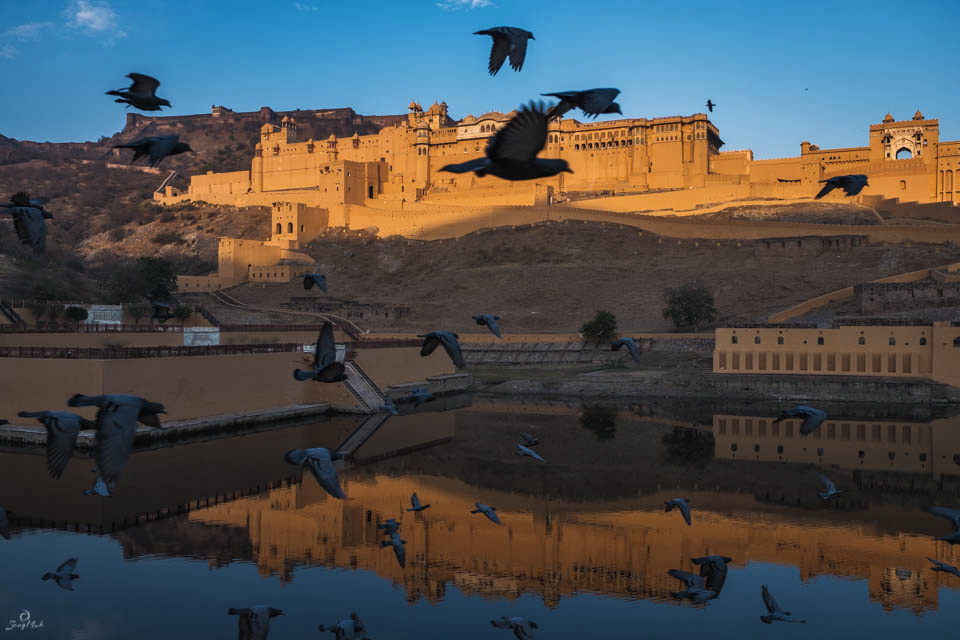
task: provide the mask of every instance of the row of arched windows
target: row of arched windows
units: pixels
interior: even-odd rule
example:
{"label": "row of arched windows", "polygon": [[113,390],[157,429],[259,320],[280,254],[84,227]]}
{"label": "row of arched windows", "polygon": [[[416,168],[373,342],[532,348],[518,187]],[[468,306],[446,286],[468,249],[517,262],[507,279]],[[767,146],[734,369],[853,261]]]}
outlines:
{"label": "row of arched windows", "polygon": [[[889,346],[893,346],[897,344],[895,338],[891,336],[888,341]],[[820,336],[817,339],[817,345],[824,345],[825,343],[824,337]],[[866,343],[865,338],[860,335],[858,342],[859,345],[865,345]],[[927,340],[925,337],[921,337],[919,343],[922,347],[927,344]],[[734,335],[731,338],[731,344],[738,344],[738,336]],[[784,340],[783,336],[778,336],[777,341],[778,345],[784,345]],[[761,337],[758,335],[754,337],[754,344],[761,344]],[[954,342],[954,346],[960,347],[960,338],[957,338]]]}
{"label": "row of arched windows", "polygon": [[634,141],[631,139],[626,140],[619,140],[605,141],[594,143],[574,144],[574,150],[584,150],[603,149],[633,146]]}

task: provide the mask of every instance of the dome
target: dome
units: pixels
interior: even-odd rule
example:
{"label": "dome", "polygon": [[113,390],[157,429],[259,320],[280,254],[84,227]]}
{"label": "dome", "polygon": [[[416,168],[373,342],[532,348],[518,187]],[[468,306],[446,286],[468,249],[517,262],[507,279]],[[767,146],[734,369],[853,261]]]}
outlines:
{"label": "dome", "polygon": [[265,123],[260,129],[261,133],[272,133],[274,130],[274,125],[273,125],[269,123]]}
{"label": "dome", "polygon": [[415,128],[417,130],[425,130],[423,129],[429,130],[429,127],[427,123],[423,121],[420,121]]}
{"label": "dome", "polygon": [[885,123],[893,122],[894,120],[893,116],[889,113],[887,113],[884,118],[883,121]]}
{"label": "dome", "polygon": [[354,139],[359,139],[359,135],[358,132],[355,131],[355,132],[352,137]]}
{"label": "dome", "polygon": [[469,114],[463,118],[462,122],[465,123],[471,123],[477,121],[476,117],[471,114]]}
{"label": "dome", "polygon": [[443,111],[442,110],[441,106],[436,102],[434,102],[427,112],[427,114],[439,114]]}
{"label": "dome", "polygon": [[282,123],[289,122],[290,120],[289,116],[286,115],[285,114],[281,120]]}
{"label": "dome", "polygon": [[409,110],[414,111],[422,111],[422,107],[417,103],[415,101],[411,101],[410,105],[408,107]]}
{"label": "dome", "polygon": [[914,113],[913,120],[922,120],[925,118],[919,109]]}
{"label": "dome", "polygon": [[329,141],[335,142],[337,139],[336,137],[332,132],[329,137],[326,139]]}

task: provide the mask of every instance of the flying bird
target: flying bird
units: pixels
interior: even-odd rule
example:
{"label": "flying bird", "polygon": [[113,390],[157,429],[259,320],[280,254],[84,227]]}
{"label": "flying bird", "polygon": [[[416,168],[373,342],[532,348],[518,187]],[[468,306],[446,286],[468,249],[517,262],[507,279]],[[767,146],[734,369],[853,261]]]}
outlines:
{"label": "flying bird", "polygon": [[685,598],[689,599],[696,604],[701,604],[718,596],[717,592],[707,589],[704,578],[689,572],[675,569],[670,569],[667,573],[673,577],[683,582],[687,588],[684,591],[670,592],[670,595],[675,598]]}
{"label": "flying bird", "polygon": [[714,103],[708,98],[706,105],[709,111],[712,112],[714,107],[717,105]]}
{"label": "flying bird", "polygon": [[622,113],[620,105],[613,101],[621,90],[614,88],[597,88],[583,91],[565,91],[540,94],[544,96],[556,97],[560,102],[549,109],[547,116],[549,120],[561,116],[575,108],[580,108],[586,115],[596,117],[601,114]]}
{"label": "flying bird", "polygon": [[186,152],[194,152],[186,142],[179,142],[179,136],[175,135],[156,136],[141,138],[126,144],[113,145],[113,148],[132,149],[135,153],[130,165],[135,163],[140,157],[149,156],[149,166],[154,167],[166,157]]}
{"label": "flying bird", "polygon": [[546,143],[548,118],[543,103],[531,103],[527,105],[489,140],[485,150],[485,157],[458,164],[449,164],[441,168],[440,171],[459,173],[473,172],[477,177],[483,177],[489,174],[507,180],[527,180],[553,176],[563,172],[573,173],[565,159],[537,158],[537,154],[541,151]]}
{"label": "flying bird", "polygon": [[934,515],[944,517],[950,520],[954,526],[954,531],[947,535],[936,539],[954,544],[960,543],[960,510],[943,507],[930,506],[932,507],[927,507],[926,511]]}
{"label": "flying bird", "polygon": [[96,427],[95,423],[74,413],[58,411],[42,411],[36,412],[20,411],[17,416],[25,418],[35,418],[45,426],[47,435],[46,442],[46,459],[48,472],[51,478],[57,479],[61,477],[74,452],[78,435],[81,430],[92,429]]}
{"label": "flying bird", "polygon": [[518,640],[530,640],[534,637],[532,629],[539,629],[538,624],[521,617],[510,617],[503,616],[496,620],[491,620],[491,625],[498,628],[507,629],[511,629]]}
{"label": "flying bird", "polygon": [[839,496],[847,491],[846,489],[842,490],[838,490],[833,482],[822,473],[818,475],[827,490],[819,493],[820,497],[825,501]]}
{"label": "flying bird", "polygon": [[801,620],[793,619],[791,612],[787,611],[783,611],[768,590],[766,585],[762,585],[762,599],[768,611],[769,615],[759,617],[766,624],[770,624],[775,621],[780,621],[794,623],[806,623],[806,620]]}
{"label": "flying bird", "polygon": [[97,396],[90,396],[75,394],[67,403],[69,407],[90,406],[98,407],[95,423],[96,434],[95,457],[99,476],[111,491],[114,488],[133,448],[138,421],[153,428],[160,428],[158,415],[166,412],[162,404],[151,402],[137,396],[121,394],[108,394]]}
{"label": "flying bird", "polygon": [[42,581],[53,579],[60,588],[67,590],[74,591],[72,581],[81,577],[74,573],[78,559],[76,558],[70,558],[61,564],[55,572],[51,573],[45,573],[42,577]]}
{"label": "flying bird", "polygon": [[385,520],[382,524],[378,524],[377,527],[379,529],[385,530],[385,535],[390,535],[390,534],[398,532],[400,527],[400,523],[393,518]]}
{"label": "flying bird", "polygon": [[396,530],[388,532],[390,539],[389,541],[382,541],[382,547],[393,546],[394,553],[400,567],[405,568],[405,546],[406,541],[402,539],[399,533]]}
{"label": "flying bird", "polygon": [[700,576],[705,579],[705,583],[707,588],[713,591],[719,596],[725,582],[728,570],[727,564],[732,562],[732,558],[724,556],[712,555],[704,557],[691,558],[691,562],[700,566]]}
{"label": "flying bird", "polygon": [[44,253],[46,245],[46,228],[45,219],[53,219],[52,215],[40,206],[34,205],[28,194],[24,192],[19,192],[12,197],[10,203],[2,205],[3,213],[10,214],[13,218],[15,232],[22,243],[30,247],[37,253]]}
{"label": "flying bird", "polygon": [[332,461],[343,459],[342,455],[338,453],[331,453],[327,448],[310,448],[308,449],[296,449],[288,451],[285,455],[285,459],[288,463],[299,466],[307,466],[320,486],[335,498],[342,499],[346,497],[342,489]]}
{"label": "flying bird", "polygon": [[281,609],[259,605],[246,608],[228,608],[228,615],[234,615],[239,616],[238,625],[239,631],[238,640],[267,640],[270,628],[270,619],[285,614]]}
{"label": "flying bird", "polygon": [[533,450],[522,444],[517,444],[516,455],[523,456],[531,457],[542,462],[546,462],[543,458]]}
{"label": "flying bird", "polygon": [[497,337],[502,339],[502,336],[497,321],[501,318],[492,314],[479,314],[471,317],[478,325],[487,326],[491,333],[492,333]]}
{"label": "flying bird", "polygon": [[639,349],[634,339],[630,337],[623,337],[611,343],[611,351],[618,351],[621,347],[625,346],[627,347],[632,358],[638,363],[640,362],[640,354]]}
{"label": "flying bird", "polygon": [[687,499],[683,498],[675,498],[669,501],[665,501],[665,512],[669,512],[676,508],[678,508],[687,524],[691,526],[691,519],[690,510]]}
{"label": "flying bird", "polygon": [[868,180],[868,176],[861,174],[848,175],[835,176],[819,182],[826,183],[819,193],[814,197],[818,199],[822,198],[833,190],[838,188],[843,190],[847,196],[854,196],[860,193],[865,186],[869,186]]}
{"label": "flying bird", "polygon": [[325,383],[335,383],[347,380],[344,363],[337,361],[336,347],[332,323],[324,322],[319,334],[315,348],[312,366],[311,370],[294,369],[293,378],[299,381],[312,380]]}
{"label": "flying bird", "polygon": [[325,276],[321,274],[310,273],[302,275],[303,281],[303,288],[306,290],[310,290],[315,284],[322,292],[327,293],[327,285]]}
{"label": "flying bird", "polygon": [[9,517],[11,513],[2,507],[0,507],[0,536],[7,540],[10,540],[10,526]]}
{"label": "flying bird", "polygon": [[934,571],[950,573],[960,578],[960,571],[957,567],[947,563],[938,561],[932,558],[927,558],[936,566],[932,567],[933,572]]}
{"label": "flying bird", "polygon": [[44,205],[49,201],[49,198],[30,198],[29,193],[24,191],[16,193],[7,203],[0,203],[0,208],[31,207],[37,208],[42,210]]}
{"label": "flying bird", "polygon": [[411,501],[412,507],[406,510],[409,512],[412,511],[416,512],[420,512],[430,507],[430,504],[424,505],[421,504],[416,492],[414,492],[411,497]]}
{"label": "flying bird", "polygon": [[126,76],[134,82],[129,88],[107,91],[106,95],[119,96],[114,102],[123,103],[144,111],[160,111],[162,106],[172,107],[167,99],[159,98],[154,94],[161,83],[153,77],[138,73],[131,73]]}
{"label": "flying bird", "polygon": [[399,415],[399,412],[394,402],[389,395],[385,395],[383,404],[382,409],[394,415]]}
{"label": "flying bird", "polygon": [[520,432],[520,437],[524,440],[523,444],[527,447],[532,447],[541,443],[534,435],[526,432]]}
{"label": "flying bird", "polygon": [[318,629],[322,632],[330,632],[335,634],[336,640],[361,640],[361,635],[366,627],[355,612],[350,614],[348,619],[341,620],[332,625],[319,625]]}
{"label": "flying bird", "polygon": [[821,410],[806,406],[801,405],[790,409],[784,410],[778,418],[773,421],[774,424],[788,418],[804,418],[800,428],[800,436],[807,436],[817,430],[826,419],[828,415]]}
{"label": "flying bird", "polygon": [[492,37],[493,43],[488,66],[489,74],[493,77],[499,70],[509,55],[511,68],[519,72],[523,65],[526,53],[528,39],[535,39],[531,32],[519,28],[500,26],[474,32],[474,35],[488,35]]}
{"label": "flying bird", "polygon": [[481,513],[497,525],[502,525],[496,513],[496,508],[482,503],[475,503],[476,509],[471,511],[471,514]]}
{"label": "flying bird", "polygon": [[465,367],[465,363],[463,358],[458,340],[459,335],[448,331],[434,331],[424,334],[418,334],[417,337],[424,339],[420,355],[424,357],[428,356],[435,350],[437,346],[442,344],[444,348],[458,370]]}

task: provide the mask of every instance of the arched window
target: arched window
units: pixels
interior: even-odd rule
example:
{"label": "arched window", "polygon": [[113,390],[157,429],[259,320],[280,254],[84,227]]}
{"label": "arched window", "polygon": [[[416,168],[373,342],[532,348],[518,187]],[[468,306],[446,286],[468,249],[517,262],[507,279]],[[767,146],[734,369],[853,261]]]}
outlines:
{"label": "arched window", "polygon": [[293,223],[292,222],[288,222],[287,234],[288,233],[293,233],[294,231]]}
{"label": "arched window", "polygon": [[761,342],[761,338],[758,334],[756,337],[755,335],[755,344],[760,344]]}
{"label": "arched window", "polygon": [[921,346],[923,346],[927,344],[927,340],[925,337],[921,337],[919,342]]}
{"label": "arched window", "polygon": [[896,342],[895,338],[891,336],[889,339],[889,345],[893,346],[894,344],[895,346]]}
{"label": "arched window", "polygon": [[818,336],[818,345],[824,345],[824,339],[821,335],[819,338]]}
{"label": "arched window", "polygon": [[778,336],[777,343],[780,345],[784,344],[784,340],[783,336]]}
{"label": "arched window", "polygon": [[276,232],[277,234],[281,234],[282,232],[282,227],[281,223],[278,222],[276,225]]}
{"label": "arched window", "polygon": [[960,337],[956,337],[953,341],[953,347],[956,348],[960,348]]}
{"label": "arched window", "polygon": [[904,180],[900,180],[899,183],[899,189],[902,191],[906,189],[906,181]]}
{"label": "arched window", "polygon": [[865,339],[862,335],[859,339],[858,343],[861,345],[865,345]]}
{"label": "arched window", "polygon": [[896,153],[896,159],[908,159],[912,158],[912,153],[910,149],[904,147],[899,149]]}
{"label": "arched window", "polygon": [[738,339],[736,335],[735,335],[731,337],[731,342],[732,344],[736,344],[738,343]]}

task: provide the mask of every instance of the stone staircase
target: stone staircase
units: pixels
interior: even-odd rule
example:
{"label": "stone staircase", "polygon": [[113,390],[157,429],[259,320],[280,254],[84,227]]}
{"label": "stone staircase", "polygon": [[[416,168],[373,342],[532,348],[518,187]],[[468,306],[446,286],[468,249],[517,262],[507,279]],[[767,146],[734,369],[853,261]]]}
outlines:
{"label": "stone staircase", "polygon": [[645,370],[676,370],[706,372],[712,371],[712,359],[708,356],[694,352],[668,351],[649,351],[641,355],[641,361],[637,368]]}
{"label": "stone staircase", "polygon": [[356,399],[362,410],[366,413],[375,413],[381,411],[385,402],[385,395],[356,362],[345,362],[345,368],[348,378],[344,383],[346,387]]}
{"label": "stone staircase", "polygon": [[612,351],[608,343],[597,346],[593,343],[571,342],[546,342],[514,343],[493,342],[489,343],[463,343],[460,348],[468,365],[484,365],[527,366],[593,364],[611,364],[623,358],[629,358],[629,354],[623,349],[617,352]]}

